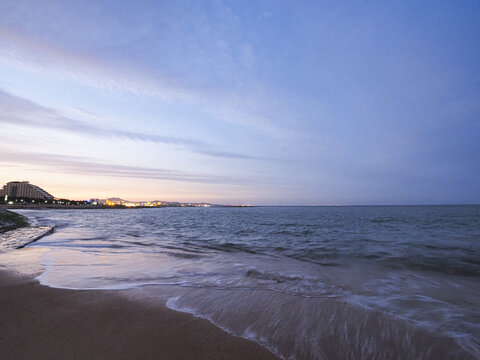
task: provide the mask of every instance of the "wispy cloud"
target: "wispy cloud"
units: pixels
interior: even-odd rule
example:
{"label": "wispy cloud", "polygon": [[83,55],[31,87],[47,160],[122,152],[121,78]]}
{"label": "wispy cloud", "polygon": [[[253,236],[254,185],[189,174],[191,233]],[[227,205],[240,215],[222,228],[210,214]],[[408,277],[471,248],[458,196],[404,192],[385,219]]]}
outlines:
{"label": "wispy cloud", "polygon": [[[48,8],[50,12],[20,1],[7,9],[12,15],[4,21],[0,20],[0,61],[31,70],[44,72],[51,76],[71,77],[83,83],[105,92],[127,92],[139,95],[193,104],[214,119],[246,127],[260,133],[275,137],[291,136],[292,129],[284,124],[293,115],[285,105],[289,96],[279,96],[279,90],[269,88],[259,80],[256,49],[251,37],[240,38],[241,22],[238,16],[228,5],[218,2],[212,5],[212,11],[205,13],[205,8],[194,3],[187,5],[158,5],[154,13],[146,13],[137,7],[114,14],[105,14],[101,6],[82,5],[79,9],[75,4],[56,4]],[[56,18],[55,25],[50,24],[50,18]],[[181,12],[178,16],[170,16],[172,12]],[[202,13],[199,17],[193,8]]]}
{"label": "wispy cloud", "polygon": [[249,155],[220,150],[209,144],[198,140],[170,136],[166,136],[114,129],[107,129],[82,121],[65,116],[57,110],[43,106],[25,98],[19,97],[0,89],[0,124],[9,124],[19,126],[46,128],[72,132],[76,134],[100,137],[105,137],[128,140],[135,141],[142,141],[168,145],[176,145],[184,148],[192,152],[214,157],[233,159],[252,159],[259,158]]}
{"label": "wispy cloud", "polygon": [[3,166],[20,166],[36,170],[46,170],[59,173],[98,176],[136,178],[190,182],[193,183],[224,184],[244,184],[248,182],[246,179],[234,178],[226,176],[220,176],[202,175],[173,170],[143,167],[102,163],[93,158],[63,155],[25,152],[13,152],[0,148],[0,164]]}

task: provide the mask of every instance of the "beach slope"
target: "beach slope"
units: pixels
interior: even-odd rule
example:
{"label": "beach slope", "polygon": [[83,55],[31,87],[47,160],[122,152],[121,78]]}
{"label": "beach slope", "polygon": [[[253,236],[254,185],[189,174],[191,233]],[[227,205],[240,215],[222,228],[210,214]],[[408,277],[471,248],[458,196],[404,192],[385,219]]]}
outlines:
{"label": "beach slope", "polygon": [[2,269],[0,273],[0,353],[3,360],[38,359],[222,359],[277,359],[274,355],[254,342],[232,336],[205,320],[196,318],[191,315],[167,309],[164,305],[144,304],[128,299],[115,291],[80,291],[57,289],[46,287],[33,280],[17,276]]}

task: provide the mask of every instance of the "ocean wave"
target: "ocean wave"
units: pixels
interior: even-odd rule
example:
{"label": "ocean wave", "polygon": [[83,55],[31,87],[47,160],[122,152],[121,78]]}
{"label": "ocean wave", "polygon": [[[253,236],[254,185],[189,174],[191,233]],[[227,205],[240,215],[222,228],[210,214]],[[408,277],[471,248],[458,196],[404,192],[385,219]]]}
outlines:
{"label": "ocean wave", "polygon": [[212,250],[216,250],[229,253],[234,252],[242,252],[250,254],[256,254],[258,251],[252,248],[251,246],[234,243],[228,242],[227,243],[211,244],[207,244],[203,245],[203,249],[204,248]]}
{"label": "ocean wave", "polygon": [[260,271],[254,268],[250,268],[246,271],[245,276],[247,277],[265,280],[271,280],[280,283],[287,281],[299,281],[304,279],[303,277],[296,275],[286,275],[278,273],[271,272],[265,271]]}

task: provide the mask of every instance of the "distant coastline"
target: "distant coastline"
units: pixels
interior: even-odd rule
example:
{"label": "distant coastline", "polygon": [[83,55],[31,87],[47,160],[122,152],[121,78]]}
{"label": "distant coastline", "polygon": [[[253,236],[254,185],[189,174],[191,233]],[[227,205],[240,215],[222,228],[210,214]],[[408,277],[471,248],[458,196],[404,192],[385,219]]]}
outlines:
{"label": "distant coastline", "polygon": [[[32,210],[53,209],[80,209],[87,210],[110,209],[142,209],[165,208],[176,208],[180,207],[191,208],[197,208],[202,206],[186,205],[182,206],[178,205],[168,205],[151,207],[147,206],[137,206],[131,207],[123,205],[115,205],[111,206],[107,205],[80,205],[58,204],[44,204],[40,203],[36,204],[31,204],[27,203],[21,204],[17,203],[9,204],[0,204],[0,209],[7,209],[11,210],[20,209]],[[257,207],[250,205],[212,205],[207,207],[218,208],[236,208],[253,207]]]}
{"label": "distant coastline", "polygon": [[10,181],[3,186],[0,190],[0,206],[7,208],[14,209],[18,208],[25,209],[39,209],[43,208],[52,209],[61,208],[78,209],[93,208],[97,209],[108,208],[141,208],[164,207],[247,207],[250,205],[232,205],[214,204],[206,202],[176,202],[156,200],[144,201],[130,201],[115,197],[108,197],[105,199],[91,198],[88,200],[74,200],[56,197],[46,191],[37,185],[32,184],[28,181]]}

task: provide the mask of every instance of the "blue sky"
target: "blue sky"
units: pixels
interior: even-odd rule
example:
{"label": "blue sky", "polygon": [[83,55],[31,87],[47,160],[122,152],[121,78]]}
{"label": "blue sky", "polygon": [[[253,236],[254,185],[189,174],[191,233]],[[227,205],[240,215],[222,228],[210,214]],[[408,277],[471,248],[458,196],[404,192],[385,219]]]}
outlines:
{"label": "blue sky", "polygon": [[78,198],[117,196],[133,200],[168,200],[279,205],[480,203],[480,3],[476,1],[369,1],[322,2],[318,1],[133,1],[0,1],[0,181],[29,180],[59,197]]}

